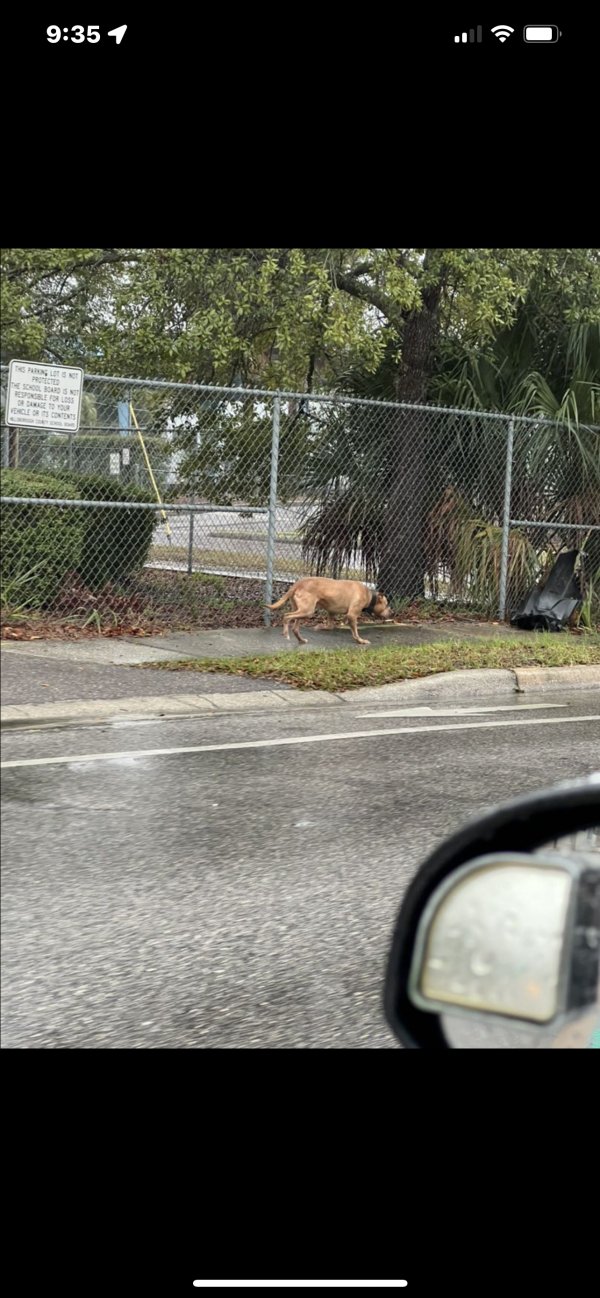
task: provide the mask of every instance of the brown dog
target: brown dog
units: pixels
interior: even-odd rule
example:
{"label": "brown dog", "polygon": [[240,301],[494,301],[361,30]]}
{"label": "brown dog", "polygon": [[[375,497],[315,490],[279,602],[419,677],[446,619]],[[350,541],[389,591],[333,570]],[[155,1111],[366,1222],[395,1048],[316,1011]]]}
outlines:
{"label": "brown dog", "polygon": [[353,638],[357,644],[370,644],[368,640],[361,639],[358,633],[357,621],[361,612],[373,615],[385,621],[394,617],[386,598],[381,592],[372,592],[364,583],[354,580],[338,580],[316,577],[297,580],[282,598],[267,607],[272,610],[282,607],[287,601],[291,601],[292,611],[286,614],[283,621],[283,636],[289,640],[290,623],[297,639],[302,645],[308,642],[299,635],[299,619],[313,616],[317,607],[322,608],[327,612],[330,626],[334,625],[334,614],[344,614],[347,618]]}

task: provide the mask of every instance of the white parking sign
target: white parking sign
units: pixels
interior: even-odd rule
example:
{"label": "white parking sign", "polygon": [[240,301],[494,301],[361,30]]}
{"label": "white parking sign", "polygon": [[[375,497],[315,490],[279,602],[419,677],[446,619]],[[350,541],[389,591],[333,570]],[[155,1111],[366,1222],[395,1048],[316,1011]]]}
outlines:
{"label": "white parking sign", "polygon": [[77,431],[79,427],[84,371],[79,368],[40,364],[32,362],[14,360],[10,362],[6,408],[6,423],[12,426]]}

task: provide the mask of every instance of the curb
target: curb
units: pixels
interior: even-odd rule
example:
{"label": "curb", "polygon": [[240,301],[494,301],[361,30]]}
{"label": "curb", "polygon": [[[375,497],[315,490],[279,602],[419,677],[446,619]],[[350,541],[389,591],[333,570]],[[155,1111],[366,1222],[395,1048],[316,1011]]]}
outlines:
{"label": "curb", "polygon": [[341,691],[338,696],[348,703],[394,703],[427,697],[433,701],[444,699],[475,698],[487,695],[512,695],[516,692],[515,675],[511,669],[465,669],[396,682],[388,685],[371,687],[362,687],[352,690]]}
{"label": "curb", "polygon": [[533,666],[514,669],[518,692],[537,691],[547,691],[564,688],[566,683],[569,689],[589,689],[600,688],[600,666],[590,665],[582,665],[565,668],[558,667],[542,668]]}
{"label": "curb", "polygon": [[56,727],[67,724],[110,724],[140,721],[228,715],[239,713],[275,711],[282,712],[289,710],[319,708],[344,703],[340,697],[323,691],[292,692],[272,690],[208,695],[151,696],[122,698],[115,700],[92,700],[21,706],[8,706],[0,710],[0,730],[5,731],[36,727]]}
{"label": "curb", "polygon": [[239,713],[275,711],[279,712],[347,705],[413,703],[421,701],[440,702],[444,699],[471,700],[478,697],[564,690],[600,689],[600,666],[584,665],[565,668],[545,668],[530,667],[511,670],[480,669],[451,672],[375,687],[366,687],[334,693],[317,690],[271,690],[223,694],[133,697],[110,700],[93,700],[4,707],[0,711],[0,729],[5,730],[78,724],[82,725],[228,715]]}

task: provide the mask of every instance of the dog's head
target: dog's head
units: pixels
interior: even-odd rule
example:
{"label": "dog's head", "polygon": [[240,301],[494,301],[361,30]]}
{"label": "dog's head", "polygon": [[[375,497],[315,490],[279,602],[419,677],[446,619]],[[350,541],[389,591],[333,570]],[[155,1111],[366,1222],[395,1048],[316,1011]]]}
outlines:
{"label": "dog's head", "polygon": [[378,591],[373,609],[373,615],[377,617],[381,620],[387,621],[393,618],[393,613],[389,606],[387,598],[383,593]]}

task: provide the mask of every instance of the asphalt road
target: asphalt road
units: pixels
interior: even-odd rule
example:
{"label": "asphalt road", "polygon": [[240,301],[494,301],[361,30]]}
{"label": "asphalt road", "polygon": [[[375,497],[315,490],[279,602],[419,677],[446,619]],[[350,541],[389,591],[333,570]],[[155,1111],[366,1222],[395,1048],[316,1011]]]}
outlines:
{"label": "asphalt road", "polygon": [[171,672],[126,666],[44,657],[33,654],[2,650],[1,693],[2,705],[40,704],[61,701],[73,701],[181,694],[193,693],[245,693],[286,688],[282,683],[214,673],[194,673],[192,690],[190,674],[183,672]]}
{"label": "asphalt road", "polygon": [[[206,556],[200,562],[196,553],[193,557],[193,570],[262,579],[266,574],[266,536],[268,525],[268,510],[246,510],[242,507],[241,511],[224,513],[219,511],[198,513],[194,516],[193,545],[195,552],[210,551],[214,554],[220,552],[220,559],[207,565]],[[169,513],[168,517],[171,535],[170,544],[163,523],[157,524],[153,536],[152,545],[164,552],[161,558],[149,563],[149,567],[164,567],[176,571],[187,571],[187,563],[168,555],[171,546],[176,552],[188,547],[190,535],[190,515]],[[304,512],[301,506],[279,506],[276,510],[276,529],[278,538],[296,532],[300,528]],[[276,548],[276,567],[281,579],[287,577],[294,581],[294,576],[286,571],[286,564],[292,561],[297,562],[301,556],[300,544],[277,539]]]}
{"label": "asphalt road", "polygon": [[[338,712],[220,716],[130,725],[7,733],[2,740],[2,763],[44,759],[41,764],[6,766],[3,772],[3,1046],[16,1048],[268,1048],[394,1048],[381,1011],[382,978],[390,933],[401,897],[420,860],[440,838],[489,805],[558,780],[589,773],[600,765],[600,720],[577,721],[577,716],[600,715],[599,693],[515,699],[513,710],[467,715],[428,717],[384,717],[367,705]],[[285,738],[289,744],[235,747]],[[369,738],[351,737],[363,729],[381,732]],[[233,747],[200,751],[192,748],[225,744]],[[188,751],[150,755],[167,747]]]}

